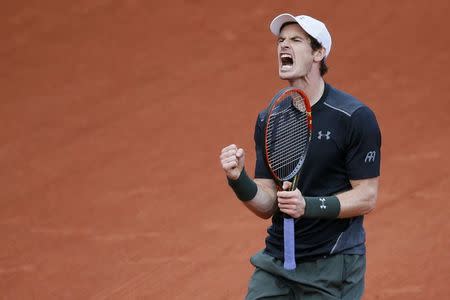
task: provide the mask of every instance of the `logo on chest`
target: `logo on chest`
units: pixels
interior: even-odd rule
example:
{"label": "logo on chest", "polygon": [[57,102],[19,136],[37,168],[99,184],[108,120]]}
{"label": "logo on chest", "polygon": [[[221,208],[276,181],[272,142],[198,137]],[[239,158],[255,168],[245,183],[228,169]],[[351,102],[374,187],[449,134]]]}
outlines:
{"label": "logo on chest", "polygon": [[327,130],[328,131],[322,131],[322,130],[318,132],[317,139],[320,140],[329,140],[331,137],[331,132]]}

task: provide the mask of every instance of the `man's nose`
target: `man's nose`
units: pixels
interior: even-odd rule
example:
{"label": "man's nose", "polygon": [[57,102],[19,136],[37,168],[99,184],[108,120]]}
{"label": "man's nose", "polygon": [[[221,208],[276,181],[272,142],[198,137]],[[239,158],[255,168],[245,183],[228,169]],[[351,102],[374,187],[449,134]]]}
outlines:
{"label": "man's nose", "polygon": [[290,46],[288,41],[286,39],[282,41],[281,42],[280,44],[281,48],[289,48],[289,46]]}

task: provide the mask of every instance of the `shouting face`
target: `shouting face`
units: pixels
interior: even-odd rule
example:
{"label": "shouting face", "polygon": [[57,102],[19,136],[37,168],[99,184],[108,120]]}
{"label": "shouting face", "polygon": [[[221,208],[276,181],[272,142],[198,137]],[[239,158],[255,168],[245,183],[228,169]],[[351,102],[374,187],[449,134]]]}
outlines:
{"label": "shouting face", "polygon": [[293,23],[294,24],[288,24],[283,27],[278,38],[278,47],[277,47],[279,66],[279,75],[281,79],[292,81],[308,77],[315,62],[319,63],[323,57],[324,51],[313,51],[310,39],[307,33],[297,24]]}

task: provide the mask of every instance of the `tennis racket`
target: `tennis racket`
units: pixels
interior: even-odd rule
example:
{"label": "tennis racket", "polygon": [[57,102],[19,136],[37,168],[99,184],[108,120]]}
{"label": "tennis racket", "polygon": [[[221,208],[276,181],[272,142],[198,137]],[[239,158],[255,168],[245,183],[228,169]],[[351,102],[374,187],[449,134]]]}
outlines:
{"label": "tennis racket", "polygon": [[[302,90],[295,88],[289,87],[282,90],[275,95],[270,104],[267,111],[264,136],[265,146],[265,156],[269,169],[280,187],[283,181],[292,181],[290,191],[296,190],[299,179],[299,173],[305,159],[311,138],[312,126],[311,108],[308,98]],[[290,216],[285,214],[283,223],[284,241],[284,268],[288,270],[296,269],[295,252],[294,221]]]}

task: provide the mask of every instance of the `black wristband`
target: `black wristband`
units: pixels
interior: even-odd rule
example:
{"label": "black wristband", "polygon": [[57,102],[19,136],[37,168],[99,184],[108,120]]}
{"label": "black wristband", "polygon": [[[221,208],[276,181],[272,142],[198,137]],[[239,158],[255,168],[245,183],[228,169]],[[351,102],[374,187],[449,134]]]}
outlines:
{"label": "black wristband", "polygon": [[257,192],[257,186],[255,182],[250,178],[248,176],[245,170],[246,169],[243,169],[238,179],[234,180],[227,177],[229,186],[233,189],[233,190],[238,198],[243,202],[251,200],[254,198]]}
{"label": "black wristband", "polygon": [[304,217],[309,218],[334,219],[337,218],[340,212],[340,204],[339,199],[335,196],[328,196],[326,197],[304,197],[306,203]]}

